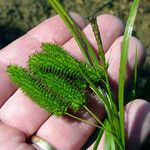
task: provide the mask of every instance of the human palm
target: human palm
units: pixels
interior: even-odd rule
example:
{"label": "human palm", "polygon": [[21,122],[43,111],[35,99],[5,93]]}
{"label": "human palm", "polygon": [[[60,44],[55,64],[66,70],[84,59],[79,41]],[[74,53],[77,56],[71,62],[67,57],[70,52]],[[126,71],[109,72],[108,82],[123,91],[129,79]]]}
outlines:
{"label": "human palm", "polygon": [[[17,64],[26,67],[27,60],[31,54],[40,50],[40,46],[42,42],[56,43],[61,46],[62,46],[72,55],[78,59],[85,61],[77,44],[70,34],[67,28],[59,16],[55,16],[45,21],[0,51],[0,121],[0,150],[6,150],[10,149],[15,150],[31,150],[36,149],[29,142],[32,136],[36,135],[42,138],[59,150],[77,150],[81,148],[95,129],[93,126],[75,120],[71,118],[63,118],[65,117],[58,118],[45,112],[44,110],[34,103],[19,89],[14,86],[9,79],[6,72],[7,65],[12,64]],[[109,15],[102,15],[98,17],[98,22],[100,29],[106,58],[109,64],[108,71],[112,88],[115,94],[117,93],[117,88],[119,68],[119,64],[121,49],[122,36],[124,27],[121,21],[116,17]],[[129,103],[125,108],[125,119],[126,141],[128,149],[132,149],[134,148],[138,149],[150,130],[148,122],[150,121],[150,104],[143,100],[136,100]],[[138,59],[139,65],[142,64],[144,57],[144,51],[142,45],[136,38],[132,37],[130,41],[127,70],[127,82],[130,78],[134,67],[134,59],[136,47],[138,51]],[[78,14],[72,13],[72,17],[78,25],[83,31],[95,50],[97,50],[96,42],[90,25],[86,26],[82,18]],[[104,109],[102,105],[95,100],[93,100],[89,107],[101,118],[104,116]],[[96,124],[96,120],[88,115],[79,112],[77,115],[90,121]],[[102,139],[99,146],[99,150],[103,150],[103,139]],[[92,145],[91,147],[88,149],[92,149]]]}

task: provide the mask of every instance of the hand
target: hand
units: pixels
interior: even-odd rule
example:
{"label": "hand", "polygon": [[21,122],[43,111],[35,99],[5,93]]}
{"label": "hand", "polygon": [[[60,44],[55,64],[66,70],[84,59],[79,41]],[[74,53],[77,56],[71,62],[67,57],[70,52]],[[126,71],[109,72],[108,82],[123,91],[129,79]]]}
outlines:
{"label": "hand", "polygon": [[[75,41],[71,36],[68,30],[61,19],[57,15],[45,21],[14,42],[9,45],[0,51],[0,108],[0,149],[3,150],[34,150],[34,147],[26,142],[35,134],[44,139],[54,146],[56,149],[63,150],[77,150],[81,148],[94,130],[94,127],[79,121],[74,120],[70,118],[66,119],[62,118],[57,118],[47,113],[24,95],[20,89],[17,90],[15,86],[10,81],[6,72],[7,65],[16,63],[25,67],[29,56],[30,55],[35,52],[40,51],[40,46],[42,42],[47,42],[56,43],[62,46],[74,56],[78,59],[85,61]],[[124,28],[122,22],[116,17],[109,15],[102,15],[98,17],[98,23],[100,28],[105,54],[109,64],[108,71],[113,89],[116,94],[117,88],[120,56],[122,36]],[[150,121],[150,104],[143,100],[136,100],[129,103],[125,108],[125,120],[127,144],[128,149],[138,149],[150,130],[148,122]],[[138,61],[140,65],[144,57],[144,51],[142,45],[136,38],[132,37],[130,43],[128,59],[127,76],[128,81],[133,70],[135,50],[138,48]],[[84,22],[80,16],[72,12],[72,17],[83,31],[88,39],[97,51],[96,42],[90,26],[86,26]],[[103,117],[104,111],[102,104],[98,104],[96,101],[92,101],[90,108],[101,118]],[[87,114],[83,115],[77,114],[81,117],[86,117],[89,121],[96,122],[94,119]],[[100,143],[99,148],[101,150],[103,149],[103,139]],[[88,149],[92,149],[92,145],[91,147]]]}

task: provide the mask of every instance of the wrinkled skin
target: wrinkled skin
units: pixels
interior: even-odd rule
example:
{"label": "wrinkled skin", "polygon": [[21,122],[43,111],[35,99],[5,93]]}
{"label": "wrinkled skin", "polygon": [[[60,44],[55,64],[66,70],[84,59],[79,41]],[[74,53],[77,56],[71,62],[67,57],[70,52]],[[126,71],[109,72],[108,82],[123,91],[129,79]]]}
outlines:
{"label": "wrinkled skin", "polygon": [[[82,147],[95,128],[87,124],[75,120],[71,118],[56,118],[55,116],[48,114],[42,109],[34,103],[30,101],[30,99],[23,94],[21,90],[16,88],[10,81],[6,72],[7,65],[16,63],[25,67],[28,59],[29,55],[40,50],[40,46],[42,42],[47,42],[56,43],[62,46],[76,58],[84,61],[83,57],[75,41],[70,34],[63,22],[57,15],[51,18],[46,20],[23,36],[18,39],[0,51],[0,108],[0,140],[1,150],[34,150],[34,147],[26,142],[30,139],[33,134],[37,135],[44,139],[51,144],[58,150],[78,150]],[[117,86],[118,80],[119,64],[121,49],[122,36],[124,28],[122,21],[116,17],[109,15],[102,15],[98,17],[98,24],[100,29],[106,58],[109,64],[108,71],[111,83],[115,94],[117,94]],[[150,104],[144,100],[139,99],[128,103],[125,107],[125,118],[126,140],[127,149],[138,149],[148,134],[150,130],[149,124],[150,120]],[[138,61],[140,66],[143,62],[144,58],[144,48],[138,39],[132,37],[130,41],[129,50],[126,82],[130,79],[134,66],[134,58],[136,47],[138,51]],[[78,14],[72,13],[72,17],[84,33],[96,51],[97,49],[96,42],[90,25],[86,25],[83,20]],[[101,103],[93,100],[89,108],[94,111],[101,119],[104,114],[104,109]],[[88,114],[78,113],[77,115],[95,123],[97,122]],[[99,150],[103,150],[103,137],[99,145]],[[92,149],[92,146],[88,149]]]}

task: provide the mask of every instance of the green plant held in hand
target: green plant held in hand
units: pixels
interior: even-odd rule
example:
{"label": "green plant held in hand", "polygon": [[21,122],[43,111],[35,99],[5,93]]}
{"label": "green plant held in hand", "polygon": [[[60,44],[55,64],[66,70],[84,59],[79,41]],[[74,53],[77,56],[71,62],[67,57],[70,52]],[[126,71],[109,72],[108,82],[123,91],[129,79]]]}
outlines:
{"label": "green plant held in hand", "polygon": [[39,54],[34,54],[30,59],[28,63],[30,70],[32,70],[32,72],[37,72],[40,70],[46,73],[49,72],[55,73],[55,74],[70,78],[78,79],[82,79],[84,82],[85,80],[78,67],[82,68],[84,71],[93,82],[98,82],[102,76],[103,74],[103,72],[101,68],[98,70],[96,70],[92,67],[79,61],[74,58],[63,49],[54,44],[43,43],[42,46],[42,48],[44,52]]}
{"label": "green plant held in hand", "polygon": [[13,65],[8,66],[8,70],[7,70],[12,81],[26,93],[30,97],[42,107],[46,109],[48,112],[52,113],[57,116],[62,115],[70,109],[76,112],[84,106],[87,102],[86,94],[85,93],[85,89],[88,85],[88,84],[78,69],[79,66],[84,70],[91,80],[96,82],[100,81],[102,75],[102,71],[100,71],[99,76],[95,70],[90,66],[78,61],[74,58],[62,48],[54,44],[43,43],[41,48],[44,50],[40,53],[31,55],[28,61],[28,69],[26,69]]}
{"label": "green plant held in hand", "polygon": [[[61,47],[55,44],[47,43],[43,43],[41,47],[42,51],[38,53],[31,55],[28,61],[28,67],[27,69],[20,67],[16,65],[9,65],[7,70],[10,77],[13,82],[28,96],[36,103],[48,112],[56,116],[60,116],[67,115],[74,118],[94,126],[100,128],[99,134],[95,143],[94,150],[97,149],[104,130],[105,132],[105,140],[104,149],[109,150],[125,150],[124,116],[124,86],[126,71],[125,69],[126,67],[128,51],[129,39],[131,36],[136,14],[140,0],[134,0],[130,12],[125,30],[123,42],[122,47],[122,51],[120,65],[119,84],[118,103],[119,109],[115,103],[115,102],[109,81],[107,71],[108,65],[105,59],[100,33],[97,22],[95,17],[90,17],[90,22],[97,42],[98,48],[98,58],[96,55],[92,47],[88,41],[85,36],[71,18],[69,14],[65,11],[63,7],[58,0],[49,0],[49,2],[63,20],[78,44],[85,59],[86,63],[81,62],[73,57]],[[87,106],[87,105],[90,100],[86,89],[90,89],[104,105],[107,115],[103,124],[98,118]],[[96,119],[100,125],[97,125],[82,119],[74,114],[82,109],[84,109]]]}
{"label": "green plant held in hand", "polygon": [[46,85],[39,80],[35,80],[35,79],[27,70],[20,67],[14,65],[10,65],[9,67],[8,65],[8,72],[12,81],[25,92],[26,95],[28,96],[43,108],[50,113],[54,113],[56,116],[60,116],[64,114],[67,110],[69,106],[69,104],[63,101],[59,96],[54,93],[53,93],[48,89],[47,89]]}

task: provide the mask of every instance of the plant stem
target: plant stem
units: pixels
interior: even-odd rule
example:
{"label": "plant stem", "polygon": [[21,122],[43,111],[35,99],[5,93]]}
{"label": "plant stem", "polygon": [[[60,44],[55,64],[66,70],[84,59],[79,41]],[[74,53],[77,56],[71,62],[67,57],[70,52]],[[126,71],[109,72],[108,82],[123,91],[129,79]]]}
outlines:
{"label": "plant stem", "polygon": [[[104,129],[106,133],[107,132],[110,136],[114,136],[113,137],[116,141],[120,147],[121,149],[122,150],[122,146],[121,146],[120,142],[116,136],[115,138],[115,135],[111,132],[106,129],[106,127],[104,128],[105,127],[101,127],[93,123],[86,120],[84,120],[80,118],[69,113],[65,113],[66,115],[73,118],[85,123],[93,126],[101,129],[104,131]],[[102,125],[105,126],[105,124]]]}
{"label": "plant stem", "polygon": [[98,122],[99,123],[102,125],[103,125],[101,121],[99,119],[92,111],[87,108],[88,107],[84,105],[83,108],[84,106],[85,110],[91,114],[91,116],[93,116]]}
{"label": "plant stem", "polygon": [[85,123],[93,126],[101,129],[101,127],[93,123],[86,120],[80,118],[69,113],[65,113],[66,115],[78,120]]}
{"label": "plant stem", "polygon": [[124,36],[122,44],[122,49],[120,61],[120,65],[119,80],[119,87],[118,98],[119,104],[120,120],[120,124],[121,138],[124,149],[125,149],[125,139],[124,122],[124,90],[125,92],[124,88],[126,75],[126,67],[128,54],[129,44],[129,40],[132,34],[133,27],[135,20],[135,19],[137,12],[140,0],[134,0],[132,5],[131,8],[128,18],[124,34]]}
{"label": "plant stem", "polygon": [[83,71],[80,67],[78,67],[81,73],[86,80],[89,84],[89,88],[91,88],[91,89],[98,97],[100,101],[104,104],[106,111],[108,115],[109,121],[112,122],[111,112],[112,110],[111,111],[110,106],[107,99],[106,98],[103,94],[103,93],[99,91],[99,90],[95,85],[90,79]]}
{"label": "plant stem", "polygon": [[68,13],[59,2],[58,0],[48,0],[51,5],[52,5],[55,10],[60,16],[63,20],[70,31],[78,44],[85,59],[88,64],[96,68],[100,68],[100,66],[96,56],[91,45],[88,41],[84,34],[82,32],[79,28],[74,22]]}
{"label": "plant stem", "polygon": [[109,99],[109,105],[110,105],[112,109],[116,111],[112,104],[113,102],[113,98],[110,85],[108,76],[107,71],[108,66],[106,62],[105,55],[103,48],[101,37],[100,31],[98,26],[96,17],[89,17],[90,22],[94,33],[95,37],[98,47],[98,54],[102,64],[101,64],[103,67],[104,74],[106,82],[105,84],[108,92],[109,97],[108,101]]}

